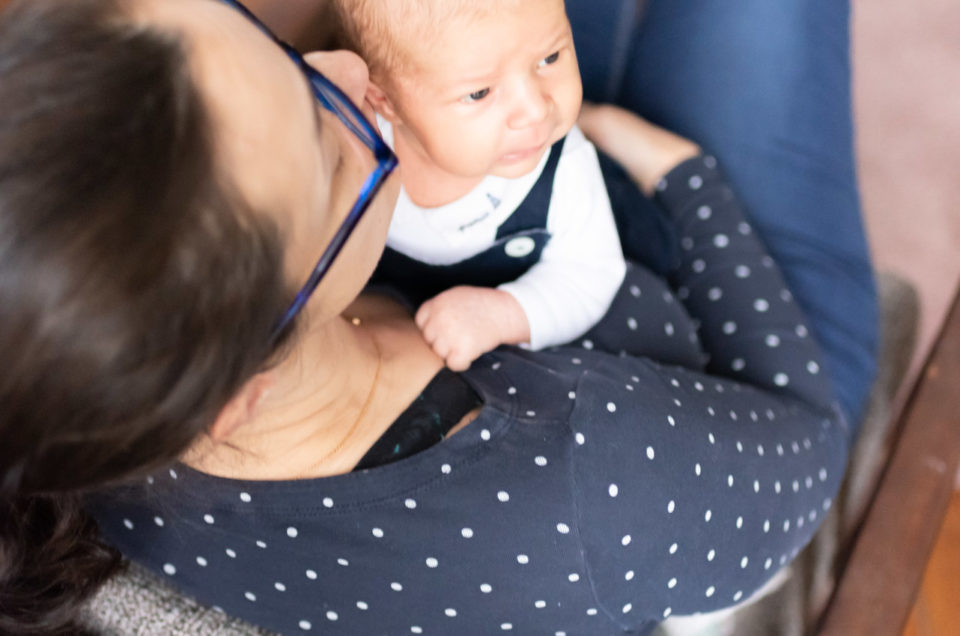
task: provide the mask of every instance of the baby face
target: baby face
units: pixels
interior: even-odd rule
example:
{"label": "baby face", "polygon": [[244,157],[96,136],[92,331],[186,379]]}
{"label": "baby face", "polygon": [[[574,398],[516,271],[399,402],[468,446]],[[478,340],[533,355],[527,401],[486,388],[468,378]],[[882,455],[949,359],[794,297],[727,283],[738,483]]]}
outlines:
{"label": "baby face", "polygon": [[395,134],[402,135],[406,144],[445,172],[465,179],[493,175],[512,178],[521,176],[533,170],[549,147],[567,133],[576,121],[583,95],[570,26],[562,0],[488,0],[482,11],[468,10],[431,29],[428,35],[411,28],[397,34],[407,62],[389,83],[387,91],[401,124]]}

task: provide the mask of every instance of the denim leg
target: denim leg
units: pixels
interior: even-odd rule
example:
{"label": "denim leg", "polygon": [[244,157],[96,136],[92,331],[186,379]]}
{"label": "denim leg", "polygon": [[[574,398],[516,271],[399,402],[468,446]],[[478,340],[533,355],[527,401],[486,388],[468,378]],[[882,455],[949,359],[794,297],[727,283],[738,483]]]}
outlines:
{"label": "denim leg", "polygon": [[[877,332],[877,308],[873,275],[861,219],[853,153],[849,53],[849,4],[844,0],[722,0],[627,0],[598,3],[593,0],[567,0],[588,98],[616,102],[695,140],[717,157],[772,254],[777,258],[822,347],[840,401],[856,427],[875,373]],[[605,27],[610,34],[622,29],[626,5],[644,8],[631,45],[625,49],[622,39],[599,37]],[[620,81],[618,93],[609,87]]]}

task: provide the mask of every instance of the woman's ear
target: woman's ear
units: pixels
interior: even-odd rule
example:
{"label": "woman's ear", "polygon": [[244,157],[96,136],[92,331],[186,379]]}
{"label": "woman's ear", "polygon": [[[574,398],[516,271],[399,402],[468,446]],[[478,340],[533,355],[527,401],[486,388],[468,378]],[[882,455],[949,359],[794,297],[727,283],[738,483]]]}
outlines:
{"label": "woman's ear", "polygon": [[368,83],[365,98],[371,105],[377,113],[392,124],[396,125],[401,121],[396,109],[386,91],[384,91],[378,83],[371,79]]}
{"label": "woman's ear", "polygon": [[273,383],[272,375],[267,371],[256,375],[247,381],[240,390],[223,408],[210,428],[209,435],[213,441],[218,442],[229,438],[231,434],[247,422],[251,420]]}

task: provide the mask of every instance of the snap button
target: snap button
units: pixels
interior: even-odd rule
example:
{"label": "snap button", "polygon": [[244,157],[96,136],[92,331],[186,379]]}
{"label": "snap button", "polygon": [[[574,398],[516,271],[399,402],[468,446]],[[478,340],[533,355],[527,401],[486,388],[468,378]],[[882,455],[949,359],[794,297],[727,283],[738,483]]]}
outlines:
{"label": "snap button", "polygon": [[536,248],[536,242],[530,237],[526,236],[522,236],[511,239],[505,244],[505,251],[508,256],[515,258],[521,258],[530,254]]}

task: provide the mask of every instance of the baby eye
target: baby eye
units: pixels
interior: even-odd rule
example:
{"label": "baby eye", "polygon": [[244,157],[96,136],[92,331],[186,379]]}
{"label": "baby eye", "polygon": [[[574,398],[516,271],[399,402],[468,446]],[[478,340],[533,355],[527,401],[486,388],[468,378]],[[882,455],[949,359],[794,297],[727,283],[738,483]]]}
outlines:
{"label": "baby eye", "polygon": [[481,100],[485,98],[490,92],[490,88],[486,88],[473,92],[461,98],[461,101],[465,103],[473,103]]}
{"label": "baby eye", "polygon": [[558,60],[560,53],[558,50],[550,55],[541,60],[538,64],[538,69],[553,64]]}

